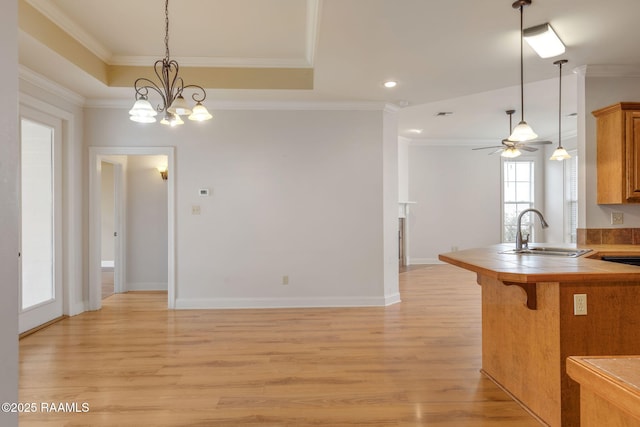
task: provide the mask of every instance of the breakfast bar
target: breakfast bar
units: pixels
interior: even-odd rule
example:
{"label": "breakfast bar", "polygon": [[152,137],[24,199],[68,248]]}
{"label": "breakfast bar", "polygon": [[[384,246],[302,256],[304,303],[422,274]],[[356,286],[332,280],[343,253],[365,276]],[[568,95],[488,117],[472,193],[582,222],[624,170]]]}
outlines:
{"label": "breakfast bar", "polygon": [[571,356],[640,355],[640,267],[601,260],[607,256],[640,256],[640,247],[633,245],[602,245],[589,247],[590,251],[575,257],[557,255],[509,253],[512,245],[503,244],[488,247],[441,254],[439,260],[477,273],[477,282],[482,288],[482,371],[541,421],[549,426],[580,427],[580,387],[566,374],[566,359]]}

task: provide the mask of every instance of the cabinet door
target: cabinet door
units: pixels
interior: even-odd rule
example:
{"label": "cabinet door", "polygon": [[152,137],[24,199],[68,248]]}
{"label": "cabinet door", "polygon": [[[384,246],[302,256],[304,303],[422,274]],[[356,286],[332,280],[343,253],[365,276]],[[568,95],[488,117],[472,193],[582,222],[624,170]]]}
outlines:
{"label": "cabinet door", "polygon": [[626,112],[626,168],[627,174],[626,187],[626,198],[628,202],[640,202],[640,112]]}

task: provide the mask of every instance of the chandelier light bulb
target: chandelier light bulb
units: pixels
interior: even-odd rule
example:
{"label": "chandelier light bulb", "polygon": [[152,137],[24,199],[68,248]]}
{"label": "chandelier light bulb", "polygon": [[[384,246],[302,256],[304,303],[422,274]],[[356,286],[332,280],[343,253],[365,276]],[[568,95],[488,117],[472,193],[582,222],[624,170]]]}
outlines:
{"label": "chandelier light bulb", "polygon": [[193,111],[188,117],[189,120],[196,121],[203,121],[208,120],[212,118],[212,116],[208,111],[201,103],[197,103],[195,107],[194,105]]}

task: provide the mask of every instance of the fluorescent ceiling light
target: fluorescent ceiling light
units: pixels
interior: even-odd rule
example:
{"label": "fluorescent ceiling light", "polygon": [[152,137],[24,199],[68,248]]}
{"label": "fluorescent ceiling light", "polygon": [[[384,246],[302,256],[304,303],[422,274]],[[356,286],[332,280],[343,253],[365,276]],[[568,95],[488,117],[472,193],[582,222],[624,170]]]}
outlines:
{"label": "fluorescent ceiling light", "polygon": [[560,55],[565,52],[565,47],[563,43],[559,38],[549,23],[545,23],[534,27],[524,29],[523,33],[523,37],[534,50],[541,58],[548,58]]}

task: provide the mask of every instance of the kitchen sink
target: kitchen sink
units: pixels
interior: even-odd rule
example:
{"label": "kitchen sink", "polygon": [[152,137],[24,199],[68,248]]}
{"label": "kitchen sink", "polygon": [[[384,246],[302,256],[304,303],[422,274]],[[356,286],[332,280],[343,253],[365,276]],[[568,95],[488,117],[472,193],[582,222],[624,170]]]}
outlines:
{"label": "kitchen sink", "polygon": [[591,251],[591,249],[563,248],[561,247],[531,247],[518,250],[514,249],[506,251],[500,253],[507,254],[532,255],[555,256],[574,257],[578,257],[582,255]]}

